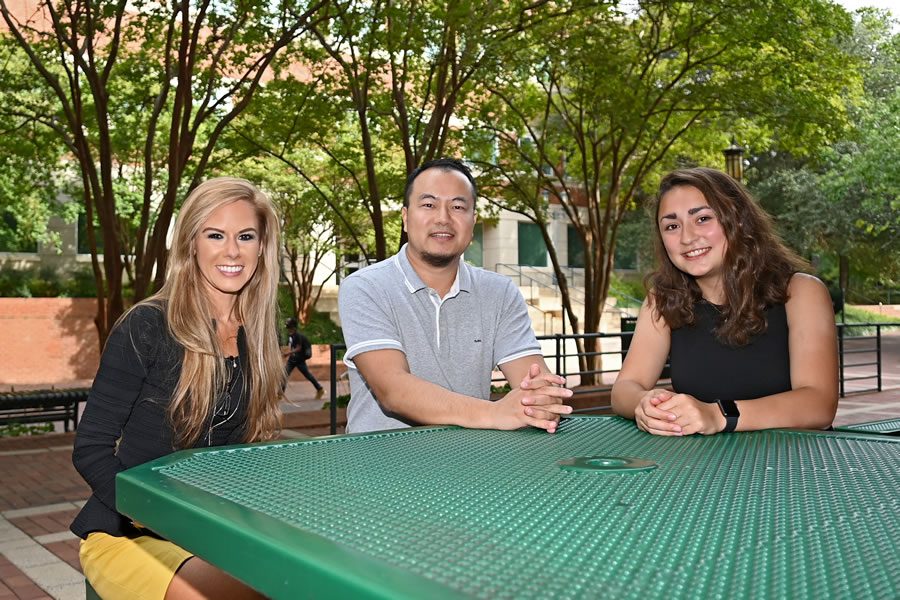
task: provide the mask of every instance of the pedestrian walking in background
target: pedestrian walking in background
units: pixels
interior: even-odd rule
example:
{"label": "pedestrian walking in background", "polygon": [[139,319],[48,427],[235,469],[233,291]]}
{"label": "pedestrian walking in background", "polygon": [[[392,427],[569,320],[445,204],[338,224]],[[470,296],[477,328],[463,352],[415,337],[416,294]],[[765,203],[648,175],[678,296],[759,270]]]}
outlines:
{"label": "pedestrian walking in background", "polygon": [[289,318],[286,322],[286,327],[289,333],[288,342],[288,351],[283,354],[288,357],[286,365],[286,381],[288,380],[292,372],[296,368],[316,388],[316,399],[323,397],[324,389],[309,370],[306,362],[312,355],[312,347],[309,341],[298,329],[298,321],[294,318]]}

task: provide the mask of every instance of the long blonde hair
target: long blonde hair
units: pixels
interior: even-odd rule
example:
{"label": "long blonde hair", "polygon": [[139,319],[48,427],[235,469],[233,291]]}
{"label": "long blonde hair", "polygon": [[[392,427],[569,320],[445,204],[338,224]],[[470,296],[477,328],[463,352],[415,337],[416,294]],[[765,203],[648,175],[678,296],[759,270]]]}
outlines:
{"label": "long blonde hair", "polygon": [[193,253],[194,241],[211,214],[220,207],[236,201],[246,201],[254,206],[260,225],[260,254],[256,271],[236,299],[235,316],[243,325],[247,344],[249,372],[244,378],[249,380],[249,404],[244,436],[245,442],[274,438],[280,429],[280,402],[284,378],[284,370],[277,338],[277,288],[279,277],[279,221],[270,199],[252,184],[244,179],[221,177],[208,180],[193,190],[185,200],[177,217],[167,266],[165,283],[157,293],[145,301],[158,306],[165,311],[168,330],[184,351],[181,374],[168,410],[176,447],[191,447],[207,430],[217,397],[225,388],[227,376],[211,310],[205,294],[200,271]]}

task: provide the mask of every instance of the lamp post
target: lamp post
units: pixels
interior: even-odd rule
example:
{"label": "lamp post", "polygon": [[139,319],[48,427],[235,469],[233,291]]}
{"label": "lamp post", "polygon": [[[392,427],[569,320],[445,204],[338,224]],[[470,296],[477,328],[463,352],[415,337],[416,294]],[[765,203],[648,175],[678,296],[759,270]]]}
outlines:
{"label": "lamp post", "polygon": [[723,151],[725,158],[726,173],[739,182],[742,180],[743,170],[743,155],[744,149],[736,143],[733,135],[730,146]]}

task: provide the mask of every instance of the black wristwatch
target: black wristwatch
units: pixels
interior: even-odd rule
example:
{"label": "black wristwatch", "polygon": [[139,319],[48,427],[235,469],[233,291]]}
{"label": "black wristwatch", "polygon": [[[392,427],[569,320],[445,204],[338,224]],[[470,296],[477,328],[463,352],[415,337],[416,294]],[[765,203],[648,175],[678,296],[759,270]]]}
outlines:
{"label": "black wristwatch", "polygon": [[740,412],[734,400],[723,400],[717,399],[716,402],[726,420],[726,424],[722,432],[732,432],[736,429],[740,415]]}

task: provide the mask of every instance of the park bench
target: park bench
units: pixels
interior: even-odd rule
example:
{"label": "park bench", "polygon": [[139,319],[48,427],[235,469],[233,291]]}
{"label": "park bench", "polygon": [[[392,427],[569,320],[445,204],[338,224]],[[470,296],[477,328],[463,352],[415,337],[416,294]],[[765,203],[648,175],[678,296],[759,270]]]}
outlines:
{"label": "park bench", "polygon": [[0,393],[0,425],[41,423],[62,421],[66,432],[73,430],[77,427],[78,414],[78,403],[86,401],[89,390],[85,389],[53,390],[37,390],[33,391]]}

